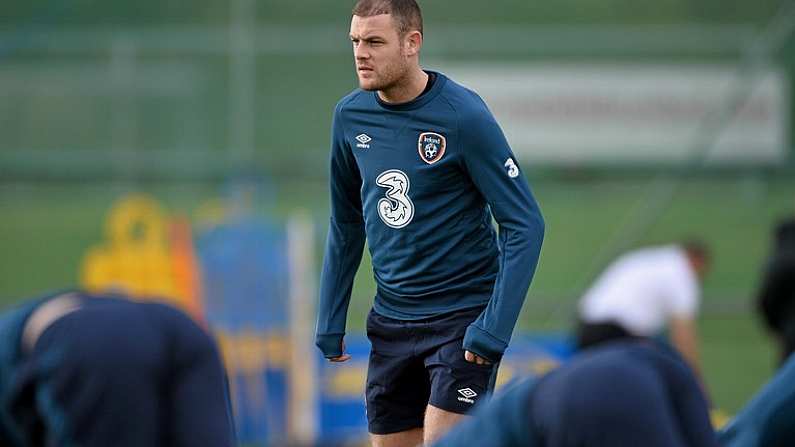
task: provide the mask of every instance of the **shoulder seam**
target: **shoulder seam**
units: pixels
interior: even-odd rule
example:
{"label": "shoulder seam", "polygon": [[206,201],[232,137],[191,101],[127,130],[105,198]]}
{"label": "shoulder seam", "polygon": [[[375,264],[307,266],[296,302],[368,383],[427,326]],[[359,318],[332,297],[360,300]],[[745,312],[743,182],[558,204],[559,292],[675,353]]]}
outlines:
{"label": "shoulder seam", "polygon": [[440,97],[445,101],[452,110],[455,117],[456,129],[456,133],[459,139],[461,134],[460,119],[459,113],[456,107],[452,103],[444,91],[440,93]]}
{"label": "shoulder seam", "polygon": [[340,100],[340,108],[342,108],[350,103],[355,99],[359,97],[363,94],[363,90],[357,89],[347,95]]}
{"label": "shoulder seam", "polygon": [[460,155],[459,162],[459,167],[467,170],[468,168],[466,160],[466,146],[463,142],[462,130],[461,125],[461,118],[458,110],[453,104],[448,97],[445,91],[442,91],[439,96],[447,103],[452,110],[455,117],[456,135],[458,139],[460,150],[458,151]]}
{"label": "shoulder seam", "polygon": [[340,126],[344,132],[347,130],[345,129],[346,125],[343,113],[345,107],[354,97],[358,96],[358,92],[356,95],[349,95],[343,98],[338,104],[337,109],[339,113]]}
{"label": "shoulder seam", "polygon": [[365,92],[360,89],[356,89],[341,99],[338,104],[338,108],[340,117],[340,121],[343,131],[345,131],[346,124],[343,116],[343,112],[345,107],[361,96]]}

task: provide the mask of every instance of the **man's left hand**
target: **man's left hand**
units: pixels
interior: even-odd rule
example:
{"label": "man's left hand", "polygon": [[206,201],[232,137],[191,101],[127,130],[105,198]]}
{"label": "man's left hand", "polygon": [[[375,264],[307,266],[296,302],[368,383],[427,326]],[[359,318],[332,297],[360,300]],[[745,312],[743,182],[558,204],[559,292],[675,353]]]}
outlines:
{"label": "man's left hand", "polygon": [[469,362],[478,364],[479,365],[487,365],[491,364],[491,362],[484,358],[476,354],[469,351],[465,351],[465,360]]}

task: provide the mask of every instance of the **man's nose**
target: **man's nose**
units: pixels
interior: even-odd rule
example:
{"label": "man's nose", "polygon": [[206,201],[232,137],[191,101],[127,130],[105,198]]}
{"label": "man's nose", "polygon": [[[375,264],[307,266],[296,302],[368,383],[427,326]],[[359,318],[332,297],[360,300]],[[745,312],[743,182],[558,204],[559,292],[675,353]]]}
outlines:
{"label": "man's nose", "polygon": [[364,45],[359,45],[354,48],[354,53],[355,59],[360,60],[365,60],[369,58],[370,56]]}

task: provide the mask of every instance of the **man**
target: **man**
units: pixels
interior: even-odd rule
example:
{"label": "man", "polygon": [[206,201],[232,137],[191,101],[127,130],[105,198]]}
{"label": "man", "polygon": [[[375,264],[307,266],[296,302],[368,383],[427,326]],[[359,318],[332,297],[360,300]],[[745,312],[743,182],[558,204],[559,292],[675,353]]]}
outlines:
{"label": "man", "polygon": [[795,218],[781,222],[775,231],[773,250],[766,267],[757,301],[757,306],[767,326],[780,341],[782,349],[781,357],[784,362],[795,350],[795,292],[795,238]]}
{"label": "man", "polygon": [[[413,0],[360,0],[353,9],[350,33],[360,87],[337,103],[333,121],[331,157],[331,217],[321,281],[316,343],[328,359],[337,362],[348,360],[343,341],[353,279],[360,262],[366,234],[378,290],[366,325],[372,345],[366,388],[368,426],[374,446],[414,445],[437,438],[491,391],[498,364],[510,338],[539,257],[544,228],[542,216],[504,136],[484,102],[477,95],[437,72],[423,70],[418,63],[423,40],[421,12]],[[492,216],[500,226],[498,238],[491,223]]]}
{"label": "man", "polygon": [[91,447],[189,446],[226,447],[235,444],[222,366],[213,340],[187,316],[168,306],[150,302],[135,302],[109,296],[95,296],[80,292],[66,292],[27,302],[0,316],[0,445],[18,447],[47,445]]}
{"label": "man", "polygon": [[695,320],[698,311],[700,282],[708,271],[710,260],[709,252],[704,243],[693,241],[679,245],[645,248],[625,254],[609,266],[586,293],[580,303],[579,310],[580,324],[578,330],[577,343],[580,348],[585,348],[613,338],[634,337],[653,337],[668,329],[672,343],[698,374],[700,367],[697,330]]}
{"label": "man", "polygon": [[750,401],[738,415],[720,433],[721,444],[727,447],[781,447],[795,445],[795,358],[792,354],[795,347],[795,219],[789,219],[778,226],[774,235],[774,247],[763,276],[761,285],[757,298],[758,309],[769,328],[774,334],[781,347],[782,365],[775,375]]}
{"label": "man", "polygon": [[506,388],[486,406],[477,410],[474,419],[459,426],[434,447],[472,446],[511,447],[558,447],[581,446],[626,447],[709,447],[719,445],[709,419],[706,400],[693,373],[676,352],[654,341],[638,339],[626,339],[607,342],[578,354],[568,363],[537,380],[527,380]]}
{"label": "man", "polygon": [[580,445],[614,447],[706,447],[718,445],[708,415],[707,402],[692,372],[677,353],[656,342],[638,339],[627,339],[607,342],[579,354],[571,361],[538,380],[529,379],[507,387],[487,405],[477,410],[474,419],[464,423],[434,447],[487,445],[493,447],[563,447]]}

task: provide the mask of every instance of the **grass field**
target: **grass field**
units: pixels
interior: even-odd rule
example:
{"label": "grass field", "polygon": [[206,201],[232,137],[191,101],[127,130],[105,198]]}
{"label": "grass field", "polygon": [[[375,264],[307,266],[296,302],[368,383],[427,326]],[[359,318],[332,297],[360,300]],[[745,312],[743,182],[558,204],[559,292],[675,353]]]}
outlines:
{"label": "grass field", "polygon": [[[626,224],[644,216],[637,213],[649,199],[649,181],[644,179],[602,180],[540,180],[532,184],[547,221],[548,230],[539,268],[518,325],[521,330],[547,331],[568,329],[576,298],[618,247],[660,243],[691,235],[703,236],[712,246],[715,258],[714,268],[706,282],[701,325],[705,374],[716,404],[734,412],[771,373],[775,359],[770,343],[749,309],[762,261],[766,255],[771,224],[795,208],[795,181],[783,179],[767,181],[751,176],[735,178],[714,178],[683,182],[669,206],[647,226],[632,230],[638,237],[625,243]],[[114,200],[130,190],[149,192],[162,201],[171,212],[194,216],[203,202],[217,196],[223,185],[201,184],[120,185],[116,184],[54,184],[46,185],[2,184],[0,191],[0,298],[6,305],[22,297],[75,284],[81,259],[87,248],[102,241],[104,215]],[[311,210],[317,229],[317,254],[322,253],[327,205],[323,183],[282,184],[258,201],[261,211],[279,223],[298,209]],[[375,289],[366,254],[354,290],[348,328],[360,332]]]}
{"label": "grass field", "polygon": [[[10,1],[0,19],[0,80],[0,92],[0,307],[51,290],[74,286],[85,251],[103,241],[105,215],[115,201],[128,192],[147,192],[161,201],[171,213],[185,215],[197,224],[204,203],[218,198],[227,185],[217,179],[236,171],[274,176],[273,184],[255,201],[260,214],[281,225],[296,211],[307,210],[316,225],[316,269],[320,264],[327,223],[328,194],[324,176],[328,154],[328,135],[334,103],[356,85],[348,33],[350,9],[354,2],[271,0],[265,2],[196,0],[187,9],[180,1],[95,2],[87,9],[63,0]],[[795,213],[795,171],[790,163],[790,176],[767,177],[763,172],[707,174],[682,182],[657,178],[653,165],[641,166],[648,175],[629,172],[626,166],[600,173],[542,167],[536,173],[524,165],[547,222],[547,234],[538,270],[518,324],[518,331],[568,331],[578,297],[610,259],[625,249],[697,235],[711,243],[716,263],[705,284],[700,322],[704,375],[714,404],[730,413],[736,412],[775,369],[775,349],[751,309],[754,292],[768,248],[770,229],[779,218]],[[756,33],[763,29],[783,3],[779,0],[730,3],[720,0],[572,0],[537,2],[493,0],[486,6],[479,0],[421,1],[425,20],[423,66],[444,71],[456,65],[572,63],[633,64],[740,64]],[[354,286],[348,330],[361,333],[375,288],[366,252]],[[235,52],[233,6],[249,3],[253,8],[241,21],[251,20],[251,60]],[[788,73],[792,87],[795,47],[791,39],[785,48],[772,49],[771,60]],[[238,147],[240,133],[250,132],[251,151]],[[252,116],[250,128],[236,127],[239,117]],[[668,189],[675,191],[670,201],[658,202]],[[790,103],[795,102],[795,88],[789,89]]]}

